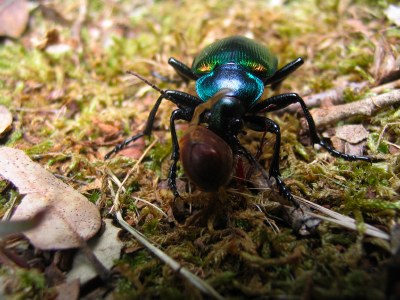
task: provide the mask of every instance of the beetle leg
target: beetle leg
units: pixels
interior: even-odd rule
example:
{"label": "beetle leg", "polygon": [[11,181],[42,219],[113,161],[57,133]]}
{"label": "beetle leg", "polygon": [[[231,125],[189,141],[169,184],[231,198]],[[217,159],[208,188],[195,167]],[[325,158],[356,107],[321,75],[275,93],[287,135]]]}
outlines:
{"label": "beetle leg", "polygon": [[191,80],[192,80],[196,81],[198,78],[198,76],[194,74],[188,66],[183,63],[172,57],[170,58],[169,58],[168,62],[174,69],[179,76],[187,83]]}
{"label": "beetle leg", "polygon": [[185,110],[181,109],[177,109],[172,112],[170,119],[170,128],[172,143],[172,153],[171,157],[172,163],[170,167],[168,178],[168,185],[174,194],[175,197],[179,197],[179,194],[177,190],[176,181],[177,163],[179,159],[180,155],[179,150],[179,145],[175,127],[175,120],[183,120],[190,121],[193,115],[194,109],[188,109]]}
{"label": "beetle leg", "polygon": [[265,117],[257,116],[249,116],[245,118],[246,125],[251,129],[255,131],[262,132],[268,132],[272,133],[276,135],[273,154],[269,170],[269,176],[274,178],[278,187],[280,193],[296,207],[298,208],[299,206],[298,202],[294,199],[289,188],[285,185],[283,181],[280,177],[281,176],[279,168],[280,154],[281,140],[281,136],[280,129],[279,125],[270,119]]}
{"label": "beetle leg", "polygon": [[298,94],[294,93],[288,93],[286,94],[276,95],[265,100],[257,103],[250,109],[250,112],[255,113],[263,111],[272,111],[282,109],[286,107],[291,104],[298,103],[301,105],[304,115],[309,127],[309,132],[312,143],[321,145],[324,148],[333,156],[338,157],[351,161],[356,160],[360,160],[370,162],[376,161],[373,158],[366,156],[349,155],[339,151],[333,148],[326,140],[322,140],[318,135],[314,121],[304,101]]}
{"label": "beetle leg", "polygon": [[272,89],[275,89],[284,79],[298,68],[304,63],[304,60],[300,57],[289,63],[277,71],[275,73],[272,77],[268,78],[264,83],[264,85],[268,85],[270,84],[272,85]]}
{"label": "beetle leg", "polygon": [[198,104],[204,103],[200,99],[194,96],[180,91],[174,90],[165,90],[160,96],[157,100],[151,111],[150,111],[144,131],[129,138],[119,144],[112,150],[105,155],[105,159],[111,158],[111,155],[116,154],[124,148],[129,144],[144,136],[150,136],[152,132],[155,118],[157,112],[162,100],[167,99],[175,104],[179,107],[189,107],[194,109]]}
{"label": "beetle leg", "polygon": [[[236,150],[236,152],[240,153],[245,156],[247,160],[259,170],[264,178],[268,180],[272,176],[275,180],[280,194],[285,198],[297,208],[301,208],[299,204],[294,198],[290,190],[279,176],[279,160],[276,164],[278,169],[273,168],[273,160],[271,163],[269,175],[265,170],[254,157],[245,147],[241,145],[239,141],[235,138],[234,142]],[[277,144],[280,145],[280,143],[276,143],[274,149],[278,149],[278,153],[280,146],[276,146]],[[280,142],[280,133],[275,135]],[[279,159],[279,152],[277,156]],[[275,152],[274,155],[276,157]]]}
{"label": "beetle leg", "polygon": [[280,129],[279,125],[270,119],[265,117],[257,116],[249,116],[244,119],[246,123],[247,127],[255,131],[260,132],[269,132],[275,134],[276,138],[275,141],[273,154],[269,171],[270,176],[274,177],[276,176],[280,176],[279,166],[280,156],[279,154],[281,145],[281,136]]}

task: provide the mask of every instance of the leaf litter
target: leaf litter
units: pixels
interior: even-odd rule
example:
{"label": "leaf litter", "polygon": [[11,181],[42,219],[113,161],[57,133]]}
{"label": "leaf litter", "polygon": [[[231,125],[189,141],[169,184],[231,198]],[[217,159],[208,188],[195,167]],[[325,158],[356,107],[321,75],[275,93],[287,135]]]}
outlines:
{"label": "leaf litter", "polygon": [[11,131],[12,120],[12,116],[11,112],[5,107],[6,106],[0,105],[0,137],[4,136],[10,129]]}
{"label": "leaf litter", "polygon": [[64,249],[73,248],[81,246],[83,240],[87,240],[96,234],[100,227],[101,221],[98,209],[83,196],[61,181],[38,164],[34,162],[21,150],[5,147],[0,147],[0,174],[4,177],[9,180],[18,188],[20,193],[25,195],[16,209],[11,219],[12,221],[25,220],[31,218],[40,211],[47,211],[42,220],[36,227],[24,232],[34,246],[43,250]]}
{"label": "leaf litter", "polygon": [[[391,263],[387,238],[399,208],[399,161],[397,147],[400,143],[399,113],[397,100],[368,114],[347,118],[337,107],[330,110],[341,117],[328,126],[361,124],[370,134],[359,151],[382,157],[385,161],[375,164],[351,163],[329,157],[325,152],[313,150],[296,115],[284,113],[270,116],[280,125],[282,133],[281,166],[282,176],[295,195],[309,200],[317,206],[310,211],[327,208],[334,222],[309,222],[310,217],[288,215],[272,185],[259,179],[256,173],[245,181],[238,181],[223,193],[212,195],[198,192],[180,172],[178,182],[182,196],[177,202],[166,188],[170,148],[168,126],[173,104],[162,103],[154,131],[159,140],[146,152],[144,143],[126,153],[140,161],[119,157],[105,163],[102,158],[112,145],[141,130],[150,109],[158,95],[146,85],[125,85],[125,71],[132,70],[144,76],[161,87],[194,93],[194,86],[176,83],[176,76],[167,63],[169,57],[174,56],[189,64],[198,51],[209,43],[226,36],[240,34],[265,42],[278,56],[282,65],[301,55],[306,59],[305,65],[284,81],[278,92],[296,92],[315,100],[315,106],[330,107],[333,101],[326,99],[327,91],[336,91],[337,104],[345,105],[363,99],[393,95],[398,87],[399,32],[383,12],[389,3],[308,0],[287,2],[272,8],[263,2],[240,3],[207,1],[205,6],[182,1],[180,10],[173,2],[137,3],[131,1],[109,2],[40,3],[37,10],[31,12],[32,25],[20,40],[6,42],[0,49],[0,101],[15,114],[12,130],[3,141],[8,145],[24,150],[46,168],[97,204],[103,218],[116,211],[115,198],[124,221],[182,266],[207,283],[222,296],[235,299],[272,297],[295,298],[352,298],[387,299],[395,289],[387,287],[387,264]],[[81,297],[91,292],[107,297],[138,299],[145,298],[208,298],[152,254],[124,231],[119,236],[126,246],[111,272],[118,273],[97,284],[83,286]],[[58,286],[43,274],[52,265],[67,273],[59,258],[68,257],[68,251],[43,251],[32,256],[43,265],[35,270],[26,241],[6,239],[4,253],[21,253],[19,269],[1,260],[0,276],[6,280],[8,294],[22,293],[26,298],[38,298],[49,293],[45,286]],[[2,214],[9,210],[16,193],[14,187],[6,180],[2,180]],[[258,152],[260,136],[249,131],[241,140],[252,153]],[[259,161],[267,169],[272,155],[273,138],[268,135]],[[289,225],[304,222],[311,230],[306,237]],[[174,83],[163,82],[151,76],[152,71],[172,79]],[[349,108],[354,111],[363,106],[358,103]],[[353,217],[354,222],[333,213]],[[326,129],[324,137],[335,134]]]}

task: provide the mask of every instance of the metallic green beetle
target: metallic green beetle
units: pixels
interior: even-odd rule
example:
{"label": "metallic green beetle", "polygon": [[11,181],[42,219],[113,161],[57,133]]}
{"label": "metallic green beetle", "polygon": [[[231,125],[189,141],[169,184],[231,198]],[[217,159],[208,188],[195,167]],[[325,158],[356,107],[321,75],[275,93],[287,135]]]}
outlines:
{"label": "metallic green beetle", "polygon": [[[278,84],[303,64],[303,58],[298,58],[279,69],[277,59],[266,47],[250,39],[239,36],[233,36],[218,41],[205,48],[195,59],[191,68],[174,58],[169,58],[169,63],[186,82],[192,80],[196,82],[197,96],[176,90],[160,90],[138,75],[134,74],[158,90],[161,94],[150,113],[145,130],[120,144],[107,154],[106,158],[119,151],[127,145],[143,136],[151,136],[156,113],[162,100],[166,99],[176,104],[178,108],[171,113],[170,124],[172,143],[172,162],[168,178],[169,186],[176,196],[179,196],[176,185],[177,162],[180,158],[185,172],[191,181],[203,190],[214,191],[228,183],[235,169],[233,155],[240,155],[244,157],[260,171],[265,178],[273,177],[281,194],[298,208],[298,206],[289,189],[281,179],[279,169],[279,154],[281,142],[280,128],[275,122],[264,116],[264,113],[284,108],[291,104],[299,103],[307,120],[312,143],[320,145],[333,155],[348,160],[374,161],[371,157],[350,155],[338,151],[332,148],[329,143],[319,137],[312,117],[302,98],[297,93],[289,93],[273,96],[264,100],[259,100],[266,86]],[[274,150],[268,173],[262,168],[250,152],[238,141],[238,136],[244,127],[259,132],[269,132],[276,135]],[[175,128],[175,120],[187,120],[193,125],[183,137],[179,144]]]}

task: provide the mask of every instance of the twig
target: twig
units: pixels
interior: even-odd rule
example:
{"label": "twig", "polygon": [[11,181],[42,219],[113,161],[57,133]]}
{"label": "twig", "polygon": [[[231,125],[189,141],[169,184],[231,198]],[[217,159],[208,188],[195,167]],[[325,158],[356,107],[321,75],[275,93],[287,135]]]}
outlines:
{"label": "twig", "polygon": [[79,47],[82,47],[82,35],[81,30],[83,25],[86,20],[88,8],[88,4],[87,0],[84,0],[80,2],[79,9],[79,13],[77,18],[72,27],[71,31],[72,33],[72,37],[76,40],[78,48],[80,51]]}
{"label": "twig", "polygon": [[[343,87],[340,87],[324,91],[320,93],[308,95],[303,97],[304,100],[308,108],[311,108],[323,106],[325,103],[329,103],[329,105],[337,105],[343,103],[344,97],[344,91],[348,90],[354,93],[357,93],[366,88],[371,84],[367,81],[357,83],[351,82]],[[398,80],[376,86],[369,90],[373,93],[380,94],[386,91],[395,89],[400,88],[400,80]],[[302,110],[300,104],[293,104],[277,112],[280,113],[287,112],[294,113]]]}
{"label": "twig", "polygon": [[[326,214],[328,217],[323,216],[306,211],[305,213],[317,218],[319,218],[323,220],[332,222],[342,226],[350,229],[357,230],[356,221],[352,218],[341,214],[331,210],[298,196],[294,196],[296,200],[311,208],[315,209],[322,213]],[[365,223],[365,234],[385,240],[390,240],[390,236],[388,234],[373,226]]]}
{"label": "twig", "polygon": [[395,81],[394,81],[383,84],[375,87],[371,89],[371,92],[378,94],[379,94],[385,91],[390,90],[396,89],[400,88],[400,79]]}
{"label": "twig", "polygon": [[137,197],[133,197],[135,200],[135,204],[140,201],[141,202],[142,202],[150,206],[151,206],[159,212],[165,217],[168,218],[168,215],[160,208],[154,204],[144,199]]}
{"label": "twig", "polygon": [[214,288],[184,267],[183,267],[176,261],[172,258],[167,255],[161,250],[148,241],[144,236],[144,235],[129,225],[123,218],[120,211],[116,211],[116,217],[120,225],[130,233],[144,246],[151,252],[175,271],[183,276],[191,282],[195,286],[208,295],[220,300],[224,299]]}
{"label": "twig", "polygon": [[[308,108],[310,108],[322,106],[326,103],[330,105],[335,105],[339,104],[343,102],[344,94],[344,90],[349,90],[353,92],[357,92],[363,89],[368,86],[369,82],[365,82],[355,83],[353,82],[348,84],[343,87],[339,87],[332,89],[327,90],[320,93],[308,95],[303,97],[304,100]],[[301,106],[297,103],[287,107],[279,112],[288,112],[293,113],[301,111]]]}
{"label": "twig", "polygon": [[[391,122],[393,123],[389,123],[385,124],[385,125],[380,134],[378,140],[376,144],[376,147],[380,147],[379,146],[383,138],[383,136],[386,130],[389,126],[396,125],[400,125],[400,122]],[[392,143],[386,141],[386,143],[390,144],[398,148],[399,146],[396,145]]]}
{"label": "twig", "polygon": [[133,172],[133,171],[137,169],[137,168],[144,158],[148,153],[153,146],[158,142],[158,138],[156,137],[152,143],[148,146],[139,159],[135,164],[128,172],[125,177],[121,184],[119,181],[114,175],[112,178],[117,180],[114,182],[118,183],[119,187],[115,196],[113,205],[110,210],[109,213],[111,213],[115,210],[119,210],[119,196],[122,190],[124,190],[124,185],[127,180]]}
{"label": "twig", "polygon": [[[151,148],[152,148],[158,140],[157,137],[149,146],[144,152],[141,157],[136,163],[129,171],[122,182],[121,182],[115,177],[118,186],[118,190],[115,194],[112,209],[111,207],[110,212],[114,211],[117,219],[120,225],[133,235],[135,239],[161,260],[172,268],[172,269],[186,278],[195,286],[208,295],[216,299],[222,300],[224,299],[214,288],[182,266],[176,261],[170,257],[161,250],[148,241],[144,235],[129,225],[122,217],[119,205],[119,196],[121,192],[124,188],[124,184],[129,177],[138,166]],[[143,200],[135,197],[136,200],[144,201]],[[167,214],[160,211],[165,215]]]}
{"label": "twig", "polygon": [[394,90],[390,92],[351,103],[340,105],[323,108],[313,109],[310,114],[313,116],[316,126],[322,126],[330,124],[355,116],[369,116],[383,108],[400,102],[400,89],[398,90]]}

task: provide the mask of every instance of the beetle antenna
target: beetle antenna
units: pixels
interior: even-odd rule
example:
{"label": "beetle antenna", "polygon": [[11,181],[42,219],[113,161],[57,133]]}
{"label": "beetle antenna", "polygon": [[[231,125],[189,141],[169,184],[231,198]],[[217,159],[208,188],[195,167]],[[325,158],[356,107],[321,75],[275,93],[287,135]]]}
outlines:
{"label": "beetle antenna", "polygon": [[157,91],[164,95],[165,93],[165,92],[154,84],[149,81],[140,75],[132,71],[128,71],[125,73],[132,75],[136,77],[150,86]]}

